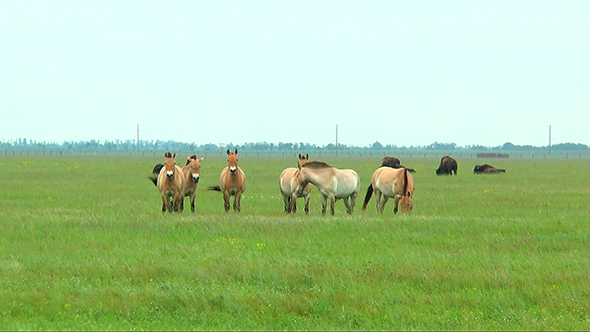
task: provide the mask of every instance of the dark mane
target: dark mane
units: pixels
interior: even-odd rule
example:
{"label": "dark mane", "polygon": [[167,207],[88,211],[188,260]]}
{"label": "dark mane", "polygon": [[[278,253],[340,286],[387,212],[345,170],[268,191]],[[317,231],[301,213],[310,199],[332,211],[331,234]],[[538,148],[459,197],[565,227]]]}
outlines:
{"label": "dark mane", "polygon": [[310,161],[301,166],[302,167],[306,167],[312,169],[313,169],[332,168],[333,167],[327,164],[327,163],[319,161]]}

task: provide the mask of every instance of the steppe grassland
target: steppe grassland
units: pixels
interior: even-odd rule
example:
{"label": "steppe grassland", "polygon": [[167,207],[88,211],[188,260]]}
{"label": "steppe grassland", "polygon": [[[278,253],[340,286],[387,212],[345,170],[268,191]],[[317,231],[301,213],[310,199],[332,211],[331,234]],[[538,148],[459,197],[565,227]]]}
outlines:
{"label": "steppe grassland", "polygon": [[[248,187],[242,202],[242,214],[224,213],[221,193],[206,191],[207,186],[217,184],[219,173],[226,163],[224,157],[209,157],[203,161],[195,213],[161,214],[161,197],[147,177],[159,157],[4,157],[0,159],[0,234],[0,329],[300,329],[489,330],[587,330],[589,323],[589,160],[489,160],[459,159],[459,177],[438,177],[433,173],[440,159],[415,158],[402,160],[402,164],[417,169],[413,212],[409,215],[393,215],[391,200],[382,216],[377,214],[373,197],[366,212],[359,210],[372,174],[381,159],[341,158],[323,160],[336,167],[356,169],[363,183],[354,215],[348,216],[341,201],[336,204],[336,216],[322,216],[317,188],[313,190],[309,216],[302,213],[302,199],[297,215],[285,215],[277,179],[283,168],[296,166],[297,158],[260,158],[242,153],[239,162],[248,177]],[[486,162],[508,170],[504,175],[472,175],[473,164]]]}

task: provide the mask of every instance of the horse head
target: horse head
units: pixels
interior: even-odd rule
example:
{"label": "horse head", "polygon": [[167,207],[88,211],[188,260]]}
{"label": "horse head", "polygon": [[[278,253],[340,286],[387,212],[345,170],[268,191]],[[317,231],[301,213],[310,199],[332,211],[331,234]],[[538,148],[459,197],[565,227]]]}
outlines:
{"label": "horse head", "polygon": [[307,154],[305,155],[299,154],[298,159],[299,157],[298,168],[303,165],[307,163],[309,160],[309,155]]}
{"label": "horse head", "polygon": [[413,204],[410,192],[409,191],[404,195],[402,196],[401,201],[401,211],[402,213],[406,213],[410,212],[413,208]]}
{"label": "horse head", "polygon": [[193,183],[197,183],[199,182],[200,174],[200,169],[201,165],[200,164],[203,159],[206,157],[196,158],[196,155],[194,155],[190,157],[187,157],[187,164],[189,167],[189,171],[190,177]]}
{"label": "horse head", "polygon": [[167,151],[164,155],[166,159],[164,167],[165,169],[166,175],[169,180],[172,180],[174,176],[175,172],[175,165],[176,163],[174,157],[175,159],[175,153],[173,154]]}
{"label": "horse head", "polygon": [[236,175],[237,173],[238,164],[238,160],[237,156],[238,152],[236,148],[232,153],[228,148],[227,152],[228,158],[228,168],[231,175]]}

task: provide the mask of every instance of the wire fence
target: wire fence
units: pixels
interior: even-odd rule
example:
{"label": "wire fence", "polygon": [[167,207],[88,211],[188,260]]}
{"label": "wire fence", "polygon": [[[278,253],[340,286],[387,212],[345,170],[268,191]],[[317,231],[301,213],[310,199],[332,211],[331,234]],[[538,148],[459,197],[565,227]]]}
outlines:
{"label": "wire fence", "polygon": [[[393,156],[399,158],[441,158],[447,155],[456,158],[483,158],[487,159],[496,158],[501,159],[505,158],[516,159],[590,159],[590,153],[586,151],[545,151],[503,151],[499,152],[454,150],[380,150],[376,151],[366,150],[346,150],[337,152],[333,150],[289,151],[272,150],[264,151],[238,151],[243,156],[296,158],[300,152],[312,155],[314,159],[325,158],[381,158],[385,156]],[[0,156],[117,156],[148,157],[162,157],[165,151],[154,150],[144,151],[131,150],[125,151],[91,150],[14,149],[0,149]],[[225,151],[182,151],[175,151],[177,156],[187,156],[194,155],[201,156],[222,157],[226,155]]]}

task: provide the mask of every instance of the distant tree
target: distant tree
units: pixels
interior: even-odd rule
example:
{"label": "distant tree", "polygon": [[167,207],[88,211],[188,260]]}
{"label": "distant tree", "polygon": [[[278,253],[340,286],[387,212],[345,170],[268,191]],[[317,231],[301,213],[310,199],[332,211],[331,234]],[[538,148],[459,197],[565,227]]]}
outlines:
{"label": "distant tree", "polygon": [[380,150],[384,149],[383,145],[380,142],[376,141],[371,145],[371,149],[374,150]]}

